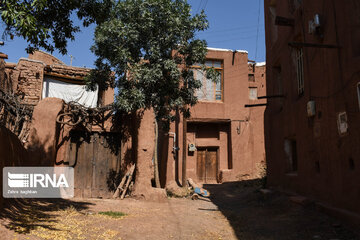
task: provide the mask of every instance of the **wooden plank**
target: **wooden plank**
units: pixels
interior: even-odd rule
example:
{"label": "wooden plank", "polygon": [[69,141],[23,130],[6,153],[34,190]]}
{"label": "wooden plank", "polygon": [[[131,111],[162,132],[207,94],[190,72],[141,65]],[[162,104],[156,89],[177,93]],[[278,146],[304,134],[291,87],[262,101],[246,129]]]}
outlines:
{"label": "wooden plank", "polygon": [[206,150],[198,150],[197,153],[197,175],[198,179],[202,181],[205,177],[205,158]]}
{"label": "wooden plank", "polygon": [[331,49],[341,48],[341,46],[328,44],[309,43],[301,42],[289,42],[288,45],[292,47],[306,47],[323,48],[333,48]]}
{"label": "wooden plank", "polygon": [[188,123],[198,122],[209,123],[226,123],[231,122],[231,119],[224,119],[208,118],[192,118],[187,120]]}
{"label": "wooden plank", "polygon": [[94,140],[92,135],[90,138],[90,142],[84,142],[84,150],[82,159],[83,161],[82,167],[83,165],[82,173],[82,177],[85,184],[84,185],[84,196],[85,198],[89,198],[91,197],[92,183],[92,177],[93,171],[92,167],[93,149],[93,142]]}
{"label": "wooden plank", "polygon": [[206,165],[205,163],[206,169],[205,168],[206,174],[206,181],[209,180],[209,181],[216,180],[217,178],[217,150],[215,149],[208,149],[206,152]]}
{"label": "wooden plank", "polygon": [[126,184],[123,191],[122,192],[121,199],[124,199],[125,195],[130,184],[132,180],[133,175],[136,165],[134,164],[130,169],[130,173],[128,179],[127,178]]}
{"label": "wooden plank", "polygon": [[101,184],[97,181],[97,177],[100,173],[97,172],[100,171],[100,166],[98,166],[99,162],[98,163],[99,156],[98,158],[99,152],[99,135],[98,133],[94,133],[92,136],[93,139],[92,144],[93,149],[93,153],[91,157],[91,166],[92,170],[91,181],[91,197],[95,198],[99,197],[99,186],[97,185]]}
{"label": "wooden plank", "polygon": [[107,141],[104,135],[99,135],[98,147],[97,160],[96,162],[97,166],[96,179],[98,192],[101,197],[106,198],[110,197],[110,192],[108,189],[107,183],[107,179],[109,175],[109,171],[111,170],[111,163],[109,157],[109,153],[107,145]]}

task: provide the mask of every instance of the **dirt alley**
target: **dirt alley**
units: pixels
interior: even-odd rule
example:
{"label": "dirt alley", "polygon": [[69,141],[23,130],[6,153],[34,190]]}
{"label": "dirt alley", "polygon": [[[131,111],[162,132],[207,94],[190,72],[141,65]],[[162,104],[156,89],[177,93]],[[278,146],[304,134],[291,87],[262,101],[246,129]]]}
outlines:
{"label": "dirt alley", "polygon": [[[31,199],[19,201],[7,206],[1,213],[0,239],[52,239],[56,240],[69,239],[161,239],[201,239],[278,240],[289,240],[326,239],[351,240],[360,239],[356,232],[340,221],[319,212],[315,207],[310,205],[305,207],[289,201],[288,196],[278,193],[266,195],[259,192],[259,181],[248,181],[215,185],[206,185],[212,194],[210,199],[198,200],[175,198],[169,198],[164,203],[149,202],[129,198],[124,200],[90,199],[55,200],[37,200]],[[105,211],[124,212],[125,216],[118,218],[98,214]]]}

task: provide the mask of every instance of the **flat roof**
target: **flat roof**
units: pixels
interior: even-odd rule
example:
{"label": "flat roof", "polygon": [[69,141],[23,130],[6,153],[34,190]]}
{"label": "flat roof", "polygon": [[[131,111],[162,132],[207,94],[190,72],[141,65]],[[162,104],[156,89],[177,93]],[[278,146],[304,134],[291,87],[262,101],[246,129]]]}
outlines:
{"label": "flat roof", "polygon": [[233,50],[229,49],[215,48],[209,47],[206,49],[214,51],[229,51],[233,52],[234,51],[244,53],[248,53],[248,51],[244,50]]}

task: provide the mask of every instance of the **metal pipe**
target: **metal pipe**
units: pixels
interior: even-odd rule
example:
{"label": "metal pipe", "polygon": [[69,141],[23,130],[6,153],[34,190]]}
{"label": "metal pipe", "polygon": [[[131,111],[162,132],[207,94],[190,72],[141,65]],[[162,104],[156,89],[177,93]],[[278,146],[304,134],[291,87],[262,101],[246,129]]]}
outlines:
{"label": "metal pipe", "polygon": [[174,132],[168,132],[169,135],[173,134],[173,152],[175,155],[178,150],[179,150],[176,145],[176,133]]}

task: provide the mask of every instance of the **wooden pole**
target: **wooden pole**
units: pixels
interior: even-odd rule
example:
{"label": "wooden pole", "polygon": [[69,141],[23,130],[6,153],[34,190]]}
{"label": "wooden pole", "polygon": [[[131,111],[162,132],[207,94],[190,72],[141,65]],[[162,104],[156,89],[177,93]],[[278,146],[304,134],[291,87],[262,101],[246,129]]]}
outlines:
{"label": "wooden pole", "polygon": [[157,119],[155,117],[155,138],[154,161],[154,176],[155,180],[156,188],[160,188],[161,186],[160,187],[159,170],[158,156],[159,138],[159,127]]}
{"label": "wooden pole", "polygon": [[183,148],[182,165],[182,185],[183,187],[187,187],[186,167],[186,163],[187,147],[187,122],[185,117],[183,113]]}

